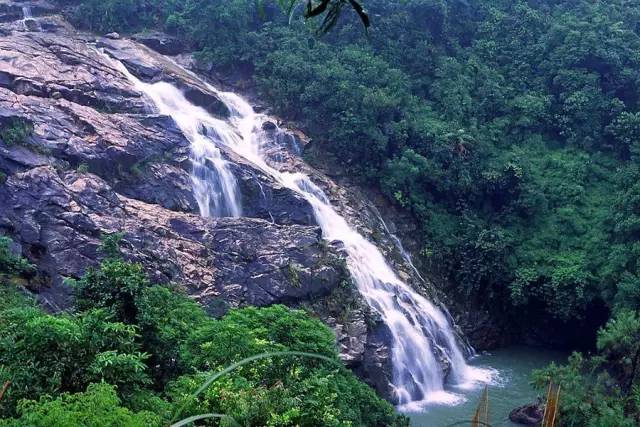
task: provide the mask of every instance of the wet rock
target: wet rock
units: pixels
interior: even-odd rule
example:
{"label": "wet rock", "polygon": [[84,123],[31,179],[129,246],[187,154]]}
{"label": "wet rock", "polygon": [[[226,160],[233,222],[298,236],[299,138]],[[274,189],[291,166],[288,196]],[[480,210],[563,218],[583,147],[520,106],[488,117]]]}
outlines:
{"label": "wet rock", "polygon": [[39,31],[40,27],[36,19],[30,18],[28,18],[23,20],[24,25],[28,32],[29,31]]}
{"label": "wet rock", "polygon": [[527,404],[520,407],[516,408],[509,413],[509,418],[513,423],[525,425],[530,426],[536,426],[540,424],[543,418],[544,414],[544,409],[541,402],[531,404]]}
{"label": "wet rock", "polygon": [[110,32],[112,33],[108,33],[103,37],[114,40],[118,40],[121,38],[119,33],[115,32]]}
{"label": "wet rock", "polygon": [[486,310],[466,306],[466,308],[458,307],[454,304],[450,304],[452,310],[456,310],[459,314],[457,315],[455,320],[473,347],[477,350],[488,350],[497,348],[509,342],[510,338],[504,331],[509,329],[501,326]]}
{"label": "wet rock", "polygon": [[[328,296],[301,303],[302,307],[318,315],[321,320],[335,331],[341,360],[360,377],[371,386],[382,396],[391,401],[395,399],[391,385],[392,373],[390,350],[392,343],[391,334],[378,315],[371,310],[351,279],[343,280]],[[333,246],[340,248],[341,242],[333,242]]]}
{"label": "wet rock", "polygon": [[[39,160],[23,160],[7,171],[12,173],[15,169],[63,161],[73,168],[83,168],[102,177],[124,195],[175,210],[197,212],[198,208],[192,193],[188,158],[190,150],[189,143],[170,118],[165,116],[149,115],[104,114],[92,108],[61,100],[45,99],[29,96],[21,96],[0,87],[0,117],[22,116],[32,123],[34,128],[33,136],[23,150]],[[17,149],[4,155],[4,159],[16,161]]]}
{"label": "wet rock", "polygon": [[0,63],[0,87],[18,94],[47,98],[53,94],[74,103],[110,111],[145,112],[146,106],[139,93],[133,89],[125,77],[110,65],[101,54],[87,45],[84,40],[76,37],[69,33],[69,29],[61,24],[60,30],[54,33],[38,32],[12,32],[8,35],[0,38],[0,55],[3,59]]}
{"label": "wet rock", "polygon": [[232,153],[226,152],[226,156],[234,161],[230,165],[232,171],[237,180],[242,198],[241,202],[243,215],[246,216],[264,219],[277,224],[291,224],[312,225],[316,224],[314,212],[310,204],[300,195],[279,183],[269,176],[256,169],[245,161]]}
{"label": "wet rock", "polygon": [[128,40],[112,39],[107,39],[103,38],[97,41],[96,46],[107,51],[109,55],[122,62],[128,70],[139,78],[144,81],[150,82],[159,80],[162,76],[163,70],[162,64],[157,61],[151,56],[147,55],[145,51],[138,48]]}
{"label": "wet rock", "polygon": [[264,121],[262,125],[262,129],[266,131],[274,131],[277,129],[277,125],[274,122],[270,121]]}
{"label": "wet rock", "polygon": [[154,32],[139,33],[131,37],[138,42],[139,42],[161,54],[166,55],[177,55],[186,51],[187,46],[179,39],[161,32]]}
{"label": "wet rock", "polygon": [[398,403],[392,385],[392,371],[391,348],[392,339],[390,330],[382,321],[378,321],[375,325],[369,329],[365,346],[365,351],[363,355],[362,363],[353,370],[380,394],[385,399],[395,404]]}
{"label": "wet rock", "polygon": [[217,94],[201,82],[188,73],[186,73],[169,60],[137,43],[125,39],[117,40],[109,40],[104,38],[98,41],[97,46],[104,49],[111,56],[121,61],[133,75],[147,82],[155,82],[161,80],[168,81],[178,86],[189,101],[203,108],[213,115],[224,117],[229,117],[229,112],[226,106],[219,98]]}

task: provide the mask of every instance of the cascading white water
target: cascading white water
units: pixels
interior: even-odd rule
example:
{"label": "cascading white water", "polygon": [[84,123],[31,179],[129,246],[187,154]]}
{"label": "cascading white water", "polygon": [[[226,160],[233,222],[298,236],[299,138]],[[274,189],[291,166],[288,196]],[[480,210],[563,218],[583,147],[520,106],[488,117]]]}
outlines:
{"label": "cascading white water", "polygon": [[176,87],[164,82],[149,84],[143,83],[125,69],[124,71],[139,89],[152,99],[161,113],[171,116],[192,143],[194,154],[194,175],[210,161],[215,165],[216,176],[199,176],[194,178],[194,188],[203,213],[216,214],[209,209],[223,199],[215,195],[209,200],[206,192],[220,189],[229,210],[238,215],[241,209],[232,202],[237,199],[237,190],[215,143],[224,145],[285,186],[303,196],[310,203],[326,240],[343,242],[347,255],[347,264],[358,289],[370,306],[380,314],[392,337],[393,383],[401,409],[415,411],[430,403],[457,403],[462,397],[444,390],[445,377],[438,356],[447,360],[450,365],[449,382],[460,387],[470,387],[490,380],[492,371],[470,367],[467,363],[448,317],[433,304],[413,290],[396,275],[378,248],[353,229],[336,211],[320,188],[302,173],[281,172],[269,165],[263,155],[262,145],[268,142],[268,133],[261,128],[266,116],[255,113],[250,105],[236,94],[220,91],[209,85],[210,90],[215,91],[231,112],[230,121],[223,121],[212,116],[203,109],[190,103]]}
{"label": "cascading white water", "polygon": [[230,171],[229,164],[221,155],[220,150],[216,147],[216,143],[227,145],[231,144],[230,140],[237,138],[231,131],[226,123],[210,115],[207,111],[190,103],[178,89],[166,82],[160,82],[152,84],[144,83],[131,74],[123,64],[119,63],[120,68],[135,84],[137,88],[151,98],[160,113],[171,116],[191,144],[191,159],[193,167],[191,176],[195,197],[198,203],[201,215],[208,217],[240,216],[242,212],[238,186],[234,176]]}
{"label": "cascading white water", "polygon": [[22,7],[23,18],[22,22],[25,30],[28,31],[40,31],[41,29],[39,24],[37,20],[33,18],[32,13],[31,7],[27,5]]}

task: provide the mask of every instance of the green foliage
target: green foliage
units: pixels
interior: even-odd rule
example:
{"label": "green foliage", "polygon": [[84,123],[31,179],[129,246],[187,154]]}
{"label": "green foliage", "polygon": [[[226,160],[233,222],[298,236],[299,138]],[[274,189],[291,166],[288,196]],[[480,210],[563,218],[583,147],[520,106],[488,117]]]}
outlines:
{"label": "green foliage", "polygon": [[125,233],[117,232],[111,234],[103,235],[101,245],[99,246],[99,250],[106,258],[111,259],[117,259],[121,258],[120,245]]}
{"label": "green foliage", "polygon": [[0,276],[5,275],[29,275],[34,273],[35,267],[26,260],[12,253],[11,248],[12,240],[4,236],[0,236]]}
{"label": "green foliage", "polygon": [[[372,390],[358,381],[349,373],[321,362],[300,357],[285,357],[259,360],[235,370],[215,382],[194,401],[189,397],[205,380],[208,375],[202,372],[180,378],[169,386],[170,396],[186,405],[185,415],[203,412],[223,413],[231,416],[241,424],[273,426],[298,425],[320,425],[334,426],[405,425],[405,420],[396,416],[391,407],[377,398]],[[221,320],[207,324],[193,332],[184,347],[185,359],[198,370],[208,369],[219,370],[248,356],[267,352],[298,351],[324,355],[338,361],[334,334],[317,320],[311,319],[302,312],[288,309],[282,306],[274,306],[262,309],[250,308],[232,311]]]}
{"label": "green foliage", "polygon": [[541,391],[550,380],[561,386],[561,414],[562,425],[573,426],[634,426],[640,419],[640,407],[638,379],[640,368],[640,318],[636,312],[626,309],[620,311],[598,332],[597,343],[598,355],[587,358],[576,352],[570,357],[567,365],[559,366],[552,364],[545,369],[534,372],[534,383]]}
{"label": "green foliage", "polygon": [[[636,312],[626,309],[620,311],[607,323],[606,327],[599,331],[597,341],[597,347],[601,354],[609,360],[611,368],[614,372],[617,380],[627,394],[632,393],[636,385],[640,383],[637,378],[640,376],[640,317]],[[640,405],[636,408],[640,411]]]}
{"label": "green foliage", "polygon": [[150,285],[140,264],[133,264],[117,259],[108,259],[102,263],[98,269],[92,269],[76,284],[77,302],[78,309],[82,311],[94,307],[106,309],[120,321],[130,324],[135,323],[138,312],[136,302],[141,296],[144,289]]}
{"label": "green foliage", "polygon": [[25,427],[62,427],[75,426],[98,427],[142,427],[163,426],[162,420],[158,415],[148,411],[134,412],[125,407],[118,396],[114,387],[108,384],[91,384],[85,392],[72,394],[67,392],[54,399],[46,395],[37,400],[23,400],[18,407],[19,418],[15,419],[0,421],[0,426]]}
{"label": "green foliage", "polygon": [[76,284],[78,311],[75,315],[49,315],[34,307],[8,289],[0,294],[8,296],[6,304],[0,304],[0,381],[10,380],[11,384],[1,403],[1,416],[15,418],[0,420],[0,425],[146,425],[167,425],[180,407],[182,416],[212,412],[225,413],[247,425],[292,426],[296,425],[367,426],[374,425],[407,426],[407,419],[394,413],[393,407],[376,396],[373,390],[357,380],[352,372],[299,356],[257,360],[221,378],[195,400],[189,397],[211,374],[247,357],[268,351],[302,351],[324,355],[339,364],[334,333],[320,322],[299,311],[280,306],[234,310],[220,320],[209,319],[202,308],[186,296],[168,287],[150,284],[139,264],[128,263],[115,256],[121,236],[113,235],[105,241],[107,257],[97,269],[90,271]]}
{"label": "green foliage", "polygon": [[636,425],[634,419],[625,415],[625,399],[619,389],[614,386],[609,376],[602,369],[600,359],[586,359],[578,353],[574,353],[569,359],[568,364],[564,366],[558,366],[553,364],[542,370],[534,372],[534,383],[539,390],[544,390],[550,380],[561,386],[560,417],[563,425],[597,427],[601,426],[622,427],[630,427]]}
{"label": "green foliage", "polygon": [[29,122],[20,118],[11,118],[0,123],[0,139],[7,145],[13,145],[22,144],[26,142],[33,132],[33,125]]}
{"label": "green foliage", "polygon": [[[135,341],[137,334],[136,328],[111,321],[104,311],[91,311],[77,317],[48,315],[33,307],[6,309],[0,312],[0,362],[12,383],[3,400],[3,415],[11,414],[15,403],[21,399],[54,394],[64,391],[78,391],[83,389],[90,381],[107,377],[116,384],[125,384],[131,389],[148,382],[142,366],[128,361],[108,359],[108,352],[128,353],[139,361],[144,359],[138,350],[138,345]],[[113,366],[113,362],[117,362],[117,366]]]}
{"label": "green foliage", "polygon": [[89,167],[87,163],[83,163],[79,164],[76,170],[78,174],[85,174],[89,172]]}

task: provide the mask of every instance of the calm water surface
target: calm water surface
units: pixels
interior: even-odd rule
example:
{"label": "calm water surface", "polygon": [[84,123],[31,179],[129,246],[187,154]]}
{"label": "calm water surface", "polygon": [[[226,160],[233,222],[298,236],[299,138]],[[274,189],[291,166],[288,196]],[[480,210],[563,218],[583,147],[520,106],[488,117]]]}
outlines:
{"label": "calm water surface", "polygon": [[[538,394],[529,384],[531,370],[545,366],[552,361],[564,362],[568,355],[564,353],[542,349],[523,347],[514,347],[497,350],[477,357],[470,363],[475,366],[490,367],[497,371],[494,383],[489,386],[489,396],[490,422],[493,427],[519,426],[510,422],[508,418],[509,412],[516,407],[528,403],[534,402]],[[467,400],[455,406],[437,406],[427,407],[422,413],[406,414],[411,418],[413,427],[445,427],[459,421],[468,420],[472,418],[481,396],[482,388],[471,390],[458,390],[451,388],[452,392],[458,393]],[[469,427],[469,423],[463,425]]]}

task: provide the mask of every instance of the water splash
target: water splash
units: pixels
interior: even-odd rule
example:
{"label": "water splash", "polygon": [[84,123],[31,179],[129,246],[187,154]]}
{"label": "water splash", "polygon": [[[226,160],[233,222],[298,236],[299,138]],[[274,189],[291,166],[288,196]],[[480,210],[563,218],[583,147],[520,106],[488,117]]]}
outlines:
{"label": "water splash", "polygon": [[[347,265],[359,291],[370,306],[378,312],[391,333],[392,343],[393,386],[401,410],[416,411],[429,404],[456,404],[464,399],[461,395],[445,391],[444,386],[446,381],[460,388],[469,388],[491,380],[492,371],[468,366],[448,317],[433,304],[413,290],[396,275],[378,248],[357,232],[337,213],[322,190],[302,173],[282,172],[269,165],[263,153],[264,146],[269,143],[270,134],[262,129],[262,122],[272,119],[255,112],[245,100],[232,92],[222,92],[209,85],[206,86],[218,95],[232,113],[229,121],[222,121],[190,103],[176,88],[166,83],[143,84],[127,72],[138,88],[151,98],[162,113],[172,116],[195,146],[194,151],[206,149],[212,152],[211,142],[222,144],[286,187],[303,196],[313,208],[316,219],[326,239],[343,241],[347,257]],[[206,145],[199,141],[204,137],[201,129],[206,129]],[[445,379],[444,365],[451,366]],[[194,156],[197,161],[206,154],[198,153]],[[216,135],[212,140],[208,135]],[[203,190],[195,188],[196,193]]]}

